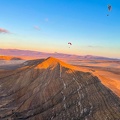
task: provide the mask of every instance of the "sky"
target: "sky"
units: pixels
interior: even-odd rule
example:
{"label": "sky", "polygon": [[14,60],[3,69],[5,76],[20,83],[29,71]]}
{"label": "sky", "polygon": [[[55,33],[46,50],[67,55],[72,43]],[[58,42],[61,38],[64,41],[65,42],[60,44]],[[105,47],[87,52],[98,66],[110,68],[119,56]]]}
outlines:
{"label": "sky", "polygon": [[[53,52],[73,54],[82,55],[93,55],[120,58],[120,0],[0,0],[0,48],[32,50],[44,52]],[[112,10],[108,11],[107,5],[109,4],[112,6]],[[73,45],[68,44],[69,41]]]}

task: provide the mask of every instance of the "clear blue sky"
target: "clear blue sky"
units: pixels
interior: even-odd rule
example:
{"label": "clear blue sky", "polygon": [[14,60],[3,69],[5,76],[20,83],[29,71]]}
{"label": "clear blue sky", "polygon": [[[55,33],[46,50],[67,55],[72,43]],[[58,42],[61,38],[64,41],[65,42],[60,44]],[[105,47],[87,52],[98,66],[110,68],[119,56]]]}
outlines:
{"label": "clear blue sky", "polygon": [[[95,55],[120,58],[120,0],[0,0],[0,28],[8,30],[11,33],[7,33],[1,32],[0,35],[0,48],[10,48],[23,49],[36,50],[46,52],[57,52],[74,54],[85,55]],[[108,12],[107,6],[108,4],[112,5],[112,11]],[[71,42],[73,45],[69,48],[68,42]],[[109,14],[109,16],[106,15]]]}

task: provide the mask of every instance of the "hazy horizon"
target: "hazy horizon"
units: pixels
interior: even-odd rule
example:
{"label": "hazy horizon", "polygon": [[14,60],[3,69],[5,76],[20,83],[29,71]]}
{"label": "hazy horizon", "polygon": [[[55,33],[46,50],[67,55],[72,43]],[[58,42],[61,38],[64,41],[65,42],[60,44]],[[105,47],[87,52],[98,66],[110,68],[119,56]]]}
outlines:
{"label": "hazy horizon", "polygon": [[[19,51],[25,51],[26,54],[27,50],[29,52],[36,52],[40,53],[45,54],[47,55],[48,53],[48,56],[44,58],[52,57],[57,58],[55,57],[50,55],[49,57],[49,54],[54,54],[52,55],[57,54],[63,55],[62,54],[67,56],[68,55],[73,56],[77,56],[75,57],[79,56],[83,57],[82,56],[84,57],[87,56],[96,57],[100,57],[114,59],[118,60],[116,59],[120,60],[120,58],[115,57],[111,57],[96,55],[88,54],[84,55],[76,54],[65,53],[59,52],[47,52],[34,50],[22,49],[11,49],[7,48],[9,49],[0,48],[0,50],[7,50],[9,52],[12,50],[18,51],[18,53],[17,57],[21,57],[23,55],[20,54],[19,56]],[[3,56],[10,57],[10,56],[14,57],[17,55],[13,55],[12,52],[10,53],[8,54],[10,55],[7,55],[7,51],[5,54],[1,54],[1,53],[0,51],[0,56]],[[29,55],[24,54],[23,56],[29,57]],[[37,55],[35,54],[33,55],[32,53],[31,58],[32,56],[34,57]],[[39,56],[38,54],[37,57]],[[13,53],[14,53],[15,52],[13,52]],[[36,57],[36,59],[37,59],[37,58]],[[11,54],[12,54],[12,55],[11,55]]]}
{"label": "hazy horizon", "polygon": [[[120,28],[120,16],[119,18],[120,10],[120,1],[116,0],[117,1],[109,0],[80,0],[82,1],[74,0],[34,0],[36,1],[30,0],[10,0],[12,1],[6,0],[1,0],[0,8],[1,12],[0,21],[0,48],[9,49],[17,49],[37,51],[43,52],[56,53],[54,52],[60,53],[80,55],[91,55],[108,57],[113,58],[120,58],[120,36],[119,32]],[[109,3],[112,7],[112,9],[109,13],[107,6]],[[69,45],[68,42],[72,42],[72,45]],[[109,16],[106,15],[109,14]]]}

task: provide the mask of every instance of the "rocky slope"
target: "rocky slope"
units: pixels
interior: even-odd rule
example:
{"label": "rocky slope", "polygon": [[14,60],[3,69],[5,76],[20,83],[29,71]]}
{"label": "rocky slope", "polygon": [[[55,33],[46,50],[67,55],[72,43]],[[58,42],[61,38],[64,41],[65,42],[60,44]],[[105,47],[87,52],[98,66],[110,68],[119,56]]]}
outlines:
{"label": "rocky slope", "polygon": [[120,99],[110,90],[101,84],[100,80],[95,76],[88,72],[83,72],[79,70],[74,66],[69,65],[52,57],[45,59],[28,61],[22,64],[21,63],[21,67],[15,70],[4,73],[4,72],[0,73],[0,114],[1,118],[0,119],[5,120],[9,119],[18,120],[20,119],[25,120],[82,120],[120,120]]}

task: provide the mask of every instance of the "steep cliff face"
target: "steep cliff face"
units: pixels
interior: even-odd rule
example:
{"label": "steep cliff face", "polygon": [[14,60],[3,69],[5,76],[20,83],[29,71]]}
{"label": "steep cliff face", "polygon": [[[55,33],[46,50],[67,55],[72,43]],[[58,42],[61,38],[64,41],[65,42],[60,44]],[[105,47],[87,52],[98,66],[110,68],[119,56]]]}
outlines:
{"label": "steep cliff face", "polygon": [[73,66],[67,64],[54,58],[48,58],[48,59],[28,61],[21,65],[21,68],[20,68],[8,73],[0,75],[0,115],[2,120],[11,119],[18,120],[20,119],[25,120],[23,119],[34,120],[90,120],[120,120],[120,99],[107,88],[103,85],[101,83],[97,77],[92,75],[91,73],[85,72],[80,71]]}

